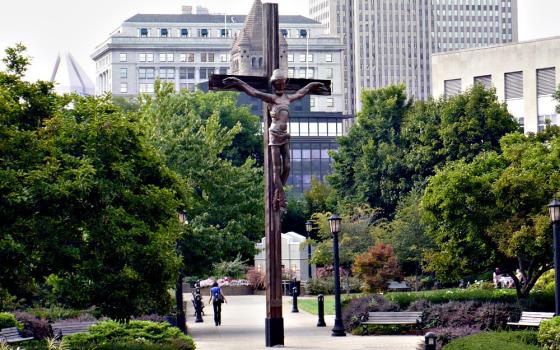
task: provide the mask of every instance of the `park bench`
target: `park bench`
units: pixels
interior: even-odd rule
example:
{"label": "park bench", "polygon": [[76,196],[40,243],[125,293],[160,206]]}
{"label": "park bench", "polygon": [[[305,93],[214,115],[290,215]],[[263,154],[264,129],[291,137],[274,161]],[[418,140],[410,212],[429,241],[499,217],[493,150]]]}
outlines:
{"label": "park bench", "polygon": [[87,333],[89,330],[89,328],[97,323],[97,321],[83,321],[81,322],[65,322],[53,323],[52,327],[55,339],[60,340],[64,336],[80,333]]}
{"label": "park bench", "polygon": [[410,286],[408,286],[406,282],[389,281],[388,290],[391,291],[409,291],[411,290]]}
{"label": "park bench", "polygon": [[418,331],[421,329],[422,316],[422,312],[369,312],[367,318],[364,314],[361,319],[360,323],[364,329],[364,334],[369,334],[368,329],[368,325],[414,325]]}
{"label": "park bench", "polygon": [[5,328],[0,330],[0,343],[13,343],[31,340],[33,339],[33,337],[29,337],[23,338],[20,333],[17,327],[12,327],[8,328]]}
{"label": "park bench", "polygon": [[512,326],[540,327],[541,321],[550,319],[554,317],[554,313],[550,312],[522,312],[521,317],[518,322],[508,322],[507,325]]}

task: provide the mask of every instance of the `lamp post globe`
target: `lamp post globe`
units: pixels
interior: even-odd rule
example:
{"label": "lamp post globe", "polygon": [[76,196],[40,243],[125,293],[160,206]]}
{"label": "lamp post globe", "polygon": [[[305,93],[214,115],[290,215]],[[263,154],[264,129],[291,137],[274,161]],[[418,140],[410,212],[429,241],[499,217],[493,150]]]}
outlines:
{"label": "lamp post globe", "polygon": [[334,266],[334,273],[335,295],[335,317],[334,326],[332,330],[332,336],[346,336],[346,335],[341,315],[340,284],[340,275],[339,271],[340,267],[339,258],[338,233],[340,232],[342,218],[336,214],[333,214],[329,219],[330,230],[333,237]]}
{"label": "lamp post globe", "polygon": [[555,282],[555,311],[556,315],[560,315],[560,227],[560,202],[555,198],[548,206],[550,217],[552,224],[553,229],[554,251]]}
{"label": "lamp post globe", "polygon": [[308,220],[305,224],[307,235],[307,254],[308,274],[308,279],[309,281],[312,277],[311,257],[311,253],[310,236],[310,232],[311,232],[313,228],[313,224],[312,222]]}

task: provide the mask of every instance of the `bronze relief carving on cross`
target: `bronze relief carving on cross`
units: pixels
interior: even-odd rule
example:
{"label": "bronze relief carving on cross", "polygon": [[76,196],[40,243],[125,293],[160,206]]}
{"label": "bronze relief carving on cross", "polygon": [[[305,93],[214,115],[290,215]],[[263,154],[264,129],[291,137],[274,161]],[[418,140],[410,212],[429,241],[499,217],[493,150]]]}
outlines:
{"label": "bronze relief carving on cross", "polygon": [[293,94],[286,94],[286,85],[288,78],[286,72],[280,69],[275,69],[270,79],[270,83],[273,89],[273,94],[261,92],[238,78],[234,77],[229,77],[222,80],[223,84],[226,89],[232,87],[244,92],[249,95],[257,98],[267,103],[269,113],[271,117],[271,123],[268,129],[268,146],[270,149],[272,160],[272,170],[274,190],[273,204],[275,209],[284,212],[286,211],[286,199],[284,187],[286,185],[290,170],[290,153],[289,146],[290,136],[288,132],[289,112],[289,106],[291,102],[301,99],[311,92],[322,93],[329,93],[328,89],[323,82],[311,82]]}

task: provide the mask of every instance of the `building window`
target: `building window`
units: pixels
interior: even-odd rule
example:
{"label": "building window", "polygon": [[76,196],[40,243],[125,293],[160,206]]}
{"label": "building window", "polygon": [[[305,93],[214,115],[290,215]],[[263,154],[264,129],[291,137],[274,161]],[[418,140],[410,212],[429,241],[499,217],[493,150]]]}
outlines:
{"label": "building window", "polygon": [[149,33],[147,28],[141,28],[140,31],[140,37],[148,37],[148,33]]}
{"label": "building window", "polygon": [[174,60],[174,54],[172,53],[167,53],[167,62],[173,62]]}
{"label": "building window", "polygon": [[220,62],[227,62],[228,60],[228,55],[226,54],[220,54]]}
{"label": "building window", "polygon": [[198,29],[199,38],[200,37],[208,37],[209,32],[208,29]]}
{"label": "building window", "polygon": [[283,37],[285,38],[289,38],[289,30],[287,29],[280,29],[280,31]]}
{"label": "building window", "polygon": [[201,53],[200,56],[201,58],[201,62],[207,62],[207,53]]}
{"label": "building window", "polygon": [[172,68],[160,68],[159,71],[159,78],[162,79],[174,79],[175,75],[175,69],[171,67]]}
{"label": "building window", "polygon": [[330,97],[328,98],[327,99],[327,107],[334,107],[334,99]]}
{"label": "building window", "polygon": [[161,62],[165,62],[167,57],[166,53],[160,53],[159,56],[159,61]]}
{"label": "building window", "polygon": [[294,60],[294,55],[292,54],[288,54],[288,62],[293,62]]}
{"label": "building window", "polygon": [[295,68],[288,68],[288,78],[294,78],[295,72]]}
{"label": "building window", "polygon": [[146,60],[146,54],[144,53],[139,53],[139,57],[138,58],[139,62],[145,62]]}
{"label": "building window", "polygon": [[179,70],[179,79],[187,79],[187,67],[180,67]]}
{"label": "building window", "polygon": [[333,76],[333,68],[327,68],[326,71],[326,77],[327,79],[331,79]]}
{"label": "building window", "polygon": [[187,62],[193,62],[195,61],[194,57],[195,57],[194,53],[187,53]]}
{"label": "building window", "polygon": [[316,106],[316,98],[314,97],[310,97],[310,107],[313,108]]}
{"label": "building window", "polygon": [[299,38],[306,38],[308,37],[308,33],[306,29],[300,29],[299,32]]}
{"label": "building window", "polygon": [[556,82],[556,78],[555,69],[553,66],[552,68],[540,69],[537,70],[537,94],[540,98],[540,96],[549,96],[555,94]]}
{"label": "building window", "polygon": [[505,73],[505,100],[523,98],[523,71],[518,71],[520,72],[515,72]]}
{"label": "building window", "polygon": [[122,62],[126,62],[127,60],[127,53],[120,53],[119,56],[119,61]]}
{"label": "building window", "polygon": [[142,93],[153,93],[154,91],[154,84],[152,83],[139,83],[140,87],[139,91]]}
{"label": "building window", "polygon": [[138,78],[141,79],[154,79],[155,68],[139,68],[138,74]]}
{"label": "building window", "polygon": [[128,86],[126,82],[122,83],[120,83],[120,93],[127,93],[128,91]]}
{"label": "building window", "polygon": [[329,53],[325,55],[325,61],[328,62],[332,62],[332,54]]}
{"label": "building window", "polygon": [[228,74],[228,67],[220,67],[219,70],[219,74],[224,75]]}
{"label": "building window", "polygon": [[179,54],[179,61],[182,62],[186,62],[186,57],[188,56],[184,53],[180,53],[182,54]]}
{"label": "building window", "polygon": [[208,62],[214,62],[214,53],[208,53]]}
{"label": "building window", "polygon": [[306,55],[304,54],[300,54],[299,57],[299,62],[306,62]]}
{"label": "building window", "polygon": [[180,30],[180,36],[183,38],[187,38],[189,33],[188,29],[184,28]]}
{"label": "building window", "polygon": [[127,78],[127,68],[120,68],[120,78]]}
{"label": "building window", "polygon": [[195,79],[195,68],[193,67],[187,67],[187,79]]}
{"label": "building window", "polygon": [[225,38],[230,37],[231,35],[231,30],[223,28],[224,29],[220,29],[219,34],[220,32],[220,37]]}
{"label": "building window", "polygon": [[313,54],[308,54],[307,57],[307,61],[309,62],[313,62]]}
{"label": "building window", "polygon": [[490,75],[486,75],[484,76],[480,76],[474,77],[474,84],[480,84],[486,89],[491,89],[492,87],[492,76]]}
{"label": "building window", "polygon": [[301,78],[305,78],[306,76],[306,68],[299,68],[299,76],[297,77]]}
{"label": "building window", "polygon": [[168,29],[166,28],[161,28],[160,31],[160,37],[168,37],[169,33]]}
{"label": "building window", "polygon": [[200,68],[199,71],[199,78],[202,79],[209,79],[210,75],[214,73],[214,68]]}
{"label": "building window", "polygon": [[460,93],[461,93],[461,79],[453,79],[451,80],[445,80],[444,83],[444,91],[445,97],[452,97]]}
{"label": "building window", "polygon": [[315,69],[313,68],[309,68],[307,71],[307,78],[309,79],[313,79],[315,76]]}

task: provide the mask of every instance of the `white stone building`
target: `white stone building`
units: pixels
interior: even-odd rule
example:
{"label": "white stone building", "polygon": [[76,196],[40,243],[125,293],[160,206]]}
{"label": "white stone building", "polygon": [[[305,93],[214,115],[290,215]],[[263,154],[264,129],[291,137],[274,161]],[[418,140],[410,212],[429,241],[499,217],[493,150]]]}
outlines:
{"label": "white stone building", "polygon": [[434,97],[451,96],[467,89],[477,81],[487,87],[495,87],[499,101],[505,101],[509,111],[520,122],[526,133],[540,131],[545,127],[547,119],[553,124],[560,125],[560,121],[555,111],[556,103],[553,98],[553,94],[560,80],[560,36],[543,39],[509,44],[486,48],[477,48],[433,55],[432,60],[432,81]]}
{"label": "white stone building", "polygon": [[[190,7],[184,5],[182,14],[137,14],[126,20],[112,33],[106,41],[97,46],[91,57],[96,63],[96,93],[101,94],[109,91],[115,96],[133,97],[140,93],[153,93],[155,78],[174,83],[177,90],[183,88],[194,90],[197,84],[207,81],[210,74],[215,73],[225,74],[230,73],[231,48],[234,40],[242,30],[246,15],[207,14],[200,10],[193,14]],[[303,16],[280,16],[280,30],[288,45],[288,72],[290,76],[332,80],[332,96],[313,96],[311,100],[311,111],[340,112],[344,109],[342,78],[343,74],[342,59],[343,46],[338,37],[325,34],[325,25]],[[255,4],[260,4],[260,0],[256,0]]]}
{"label": "white stone building", "polygon": [[[289,232],[285,233],[282,233],[281,241],[282,261],[282,267],[287,273],[288,271],[299,281],[306,281],[309,279],[308,268],[308,250],[305,237],[294,232]],[[263,238],[260,243],[256,243],[256,248],[260,251],[255,257],[255,266],[258,271],[266,271],[266,238]],[[312,265],[312,276],[315,276],[315,265]]]}

